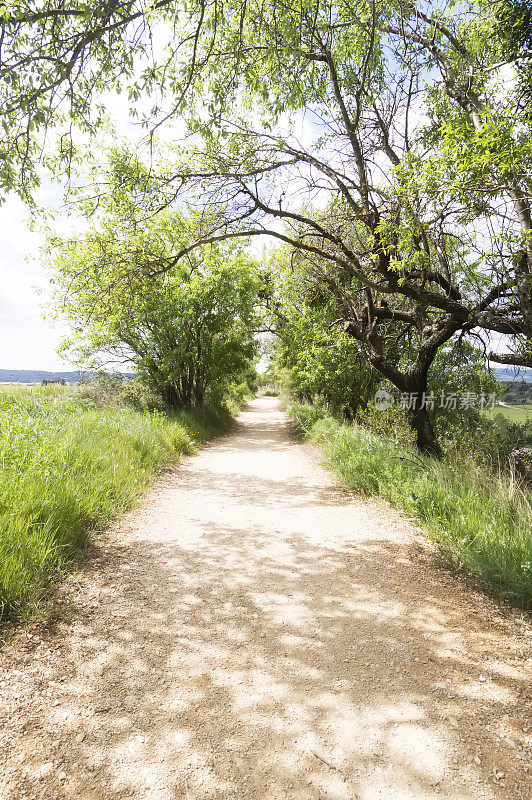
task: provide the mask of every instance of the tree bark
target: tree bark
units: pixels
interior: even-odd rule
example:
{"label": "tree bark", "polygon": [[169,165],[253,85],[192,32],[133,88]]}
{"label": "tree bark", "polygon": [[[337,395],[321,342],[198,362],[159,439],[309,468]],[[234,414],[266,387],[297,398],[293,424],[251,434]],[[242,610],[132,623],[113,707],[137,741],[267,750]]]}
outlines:
{"label": "tree bark", "polygon": [[441,458],[442,454],[426,405],[426,401],[428,385],[427,379],[429,370],[438,348],[423,347],[418,353],[417,362],[405,373],[401,373],[396,367],[374,353],[369,354],[369,360],[373,367],[385,377],[402,392],[407,402],[407,416],[410,426],[416,437],[416,445],[420,451],[433,457]]}
{"label": "tree bark", "polygon": [[163,393],[163,397],[166,404],[170,409],[175,409],[179,408],[182,404],[180,399],[179,394],[176,390],[176,387],[172,384],[165,386]]}
{"label": "tree bark", "polygon": [[409,423],[416,436],[416,444],[419,450],[425,454],[437,458],[441,458],[442,452],[437,440],[426,406],[422,406],[419,402],[416,407],[409,410]]}

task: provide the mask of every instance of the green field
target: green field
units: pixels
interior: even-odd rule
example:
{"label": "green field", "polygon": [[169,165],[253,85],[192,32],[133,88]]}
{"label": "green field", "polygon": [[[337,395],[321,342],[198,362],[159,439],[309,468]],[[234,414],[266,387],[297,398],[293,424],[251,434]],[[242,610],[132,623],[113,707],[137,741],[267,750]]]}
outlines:
{"label": "green field", "polygon": [[170,417],[161,412],[140,411],[118,405],[97,405],[73,387],[30,387],[12,386],[0,388],[0,621],[27,618],[40,609],[51,582],[72,566],[97,533],[142,491],[161,467],[184,453],[191,453],[198,443],[221,429],[230,419],[228,412],[181,413]]}
{"label": "green field", "polygon": [[519,423],[523,423],[530,419],[532,421],[532,404],[526,404],[522,405],[512,405],[502,406],[498,405],[493,409],[486,409],[484,413],[490,418],[494,418],[500,414],[512,422]]}

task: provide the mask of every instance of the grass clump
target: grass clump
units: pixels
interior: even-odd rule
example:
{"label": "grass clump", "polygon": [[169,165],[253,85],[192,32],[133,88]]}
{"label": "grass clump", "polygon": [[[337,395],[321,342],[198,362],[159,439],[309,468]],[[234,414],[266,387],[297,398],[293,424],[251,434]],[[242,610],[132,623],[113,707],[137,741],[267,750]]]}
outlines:
{"label": "grass clump", "polygon": [[128,406],[96,405],[93,399],[67,387],[48,386],[40,388],[13,388],[0,392],[0,621],[25,619],[34,613],[52,581],[74,564],[95,535],[137,496],[161,467],[181,454],[193,453],[198,443],[223,429],[230,420],[230,412],[206,410],[167,415],[160,411],[139,411]]}
{"label": "grass clump", "polygon": [[438,546],[444,563],[475,576],[496,595],[527,611],[532,611],[532,492],[524,486],[517,486],[507,474],[495,472],[465,456],[439,461],[422,456],[412,447],[392,440],[361,426],[340,422],[309,406],[293,403],[287,408],[298,428],[306,437],[324,447],[328,464],[347,488],[361,494],[379,496],[418,519]]}

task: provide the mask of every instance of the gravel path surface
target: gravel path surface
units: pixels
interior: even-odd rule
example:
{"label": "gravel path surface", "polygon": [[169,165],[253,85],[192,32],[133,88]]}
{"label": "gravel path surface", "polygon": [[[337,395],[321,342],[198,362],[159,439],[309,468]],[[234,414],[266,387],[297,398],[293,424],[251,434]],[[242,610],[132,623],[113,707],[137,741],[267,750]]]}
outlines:
{"label": "gravel path surface", "polygon": [[100,539],[77,576],[67,581],[59,592],[60,621],[19,631],[0,653],[0,799],[67,798],[102,800],[107,798],[316,800],[527,799],[531,798],[530,741],[530,628],[432,564],[432,545],[412,531],[407,520],[381,503],[363,501],[345,494],[319,465],[317,452],[295,440],[275,398],[258,398],[247,407],[234,430],[166,473],[141,503]]}

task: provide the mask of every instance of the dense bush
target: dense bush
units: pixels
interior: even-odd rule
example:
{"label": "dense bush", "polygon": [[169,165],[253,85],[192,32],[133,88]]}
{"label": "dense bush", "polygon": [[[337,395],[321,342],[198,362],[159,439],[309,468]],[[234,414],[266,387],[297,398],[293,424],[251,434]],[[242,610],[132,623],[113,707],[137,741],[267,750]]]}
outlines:
{"label": "dense bush", "polygon": [[[219,402],[231,384],[245,381],[256,355],[257,343],[254,337],[259,284],[256,265],[240,246],[232,242],[215,242],[190,252],[182,260],[172,257],[176,248],[200,233],[201,222],[193,216],[185,218],[176,210],[165,209],[139,216],[138,180],[147,189],[147,169],[122,151],[112,151],[105,183],[107,190],[100,199],[98,215],[87,214],[88,228],[80,235],[63,239],[53,235],[48,242],[48,256],[56,289],[56,313],[68,324],[71,333],[61,344],[70,360],[93,369],[105,369],[108,364],[128,365],[166,406],[173,408],[198,407]],[[140,399],[138,407],[159,406],[151,395]],[[129,391],[131,399],[138,400],[139,391]]]}
{"label": "dense bush", "polygon": [[125,406],[141,411],[165,410],[164,400],[138,377],[131,378],[109,375],[103,373],[90,379],[86,379],[77,384],[76,388],[81,398],[92,402],[96,407],[115,406]]}
{"label": "dense bush", "polygon": [[532,420],[521,423],[512,422],[502,414],[497,414],[493,419],[479,412],[468,415],[467,420],[454,419],[442,420],[441,425],[441,435],[445,450],[448,459],[455,457],[467,456],[495,472],[508,472],[510,454],[516,449],[532,446]]}
{"label": "dense bush", "polygon": [[132,379],[126,379],[122,381],[119,390],[119,399],[121,403],[139,411],[147,411],[164,410],[165,406],[164,402],[160,395],[138,377],[137,377]]}
{"label": "dense bush", "polygon": [[293,263],[288,253],[276,253],[275,262],[272,266],[273,280],[276,286],[275,303],[283,310],[279,316],[273,315],[273,323],[278,334],[272,348],[272,370],[275,381],[288,395],[310,402],[327,405],[334,413],[351,418],[368,402],[374,393],[380,380],[363,355],[360,345],[337,324],[338,313],[334,302],[323,293],[306,270]]}
{"label": "dense bush", "polygon": [[406,416],[400,407],[396,404],[385,410],[376,410],[374,403],[370,403],[364,408],[359,410],[356,419],[357,423],[379,435],[391,438],[400,443],[407,445],[415,445],[415,437],[409,424]]}
{"label": "dense bush", "polygon": [[325,409],[306,403],[297,403],[293,402],[288,405],[288,412],[295,422],[297,431],[304,436],[309,435],[315,424],[320,420],[325,418],[332,419],[331,417],[327,417],[327,413]]}

